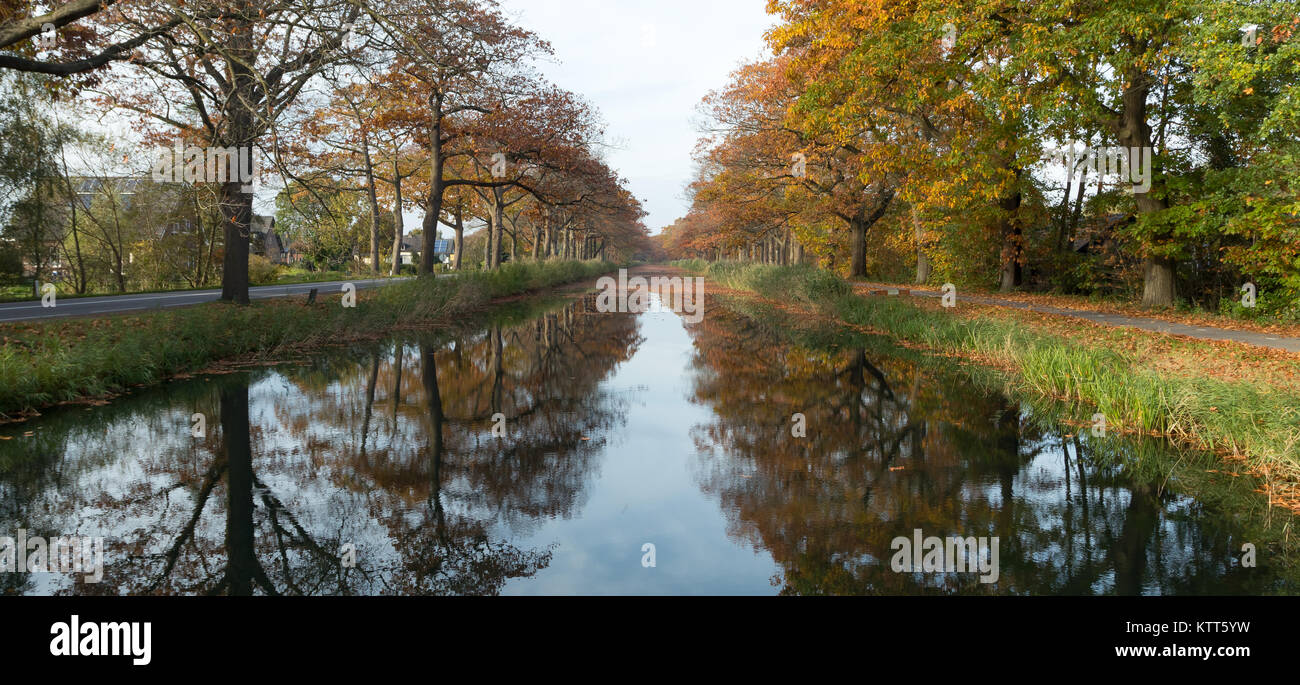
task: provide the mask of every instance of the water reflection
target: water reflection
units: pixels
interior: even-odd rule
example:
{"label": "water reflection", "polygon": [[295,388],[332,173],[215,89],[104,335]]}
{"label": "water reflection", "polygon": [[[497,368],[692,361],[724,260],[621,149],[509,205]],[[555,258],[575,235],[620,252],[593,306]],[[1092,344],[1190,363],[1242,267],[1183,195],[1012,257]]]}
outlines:
{"label": "water reflection", "polygon": [[[1034,594],[1261,592],[1295,587],[1263,569],[1243,569],[1235,560],[1243,542],[1221,512],[1169,488],[1173,455],[1155,444],[1122,443],[1129,459],[1117,459],[1112,444],[1044,428],[1021,405],[893,350],[885,354],[883,341],[860,335],[839,335],[809,343],[754,345],[753,340],[774,338],[783,327],[756,323],[765,320],[715,308],[703,323],[692,328],[697,354],[694,400],[713,409],[712,422],[696,427],[701,486],[720,500],[734,538],[770,551],[782,568],[781,591],[788,594],[903,594],[956,592]],[[995,585],[980,584],[976,574],[898,573],[890,570],[891,540],[911,536],[916,528],[930,536],[999,536],[1001,576]],[[806,415],[807,438],[792,436],[792,416]],[[1133,469],[1131,456],[1140,451],[1147,472]]]}
{"label": "water reflection", "polygon": [[[966,372],[877,338],[815,327],[743,301],[712,305],[702,323],[686,326],[673,314],[601,314],[591,299],[524,306],[465,329],[343,350],[298,364],[177,382],[99,407],[61,409],[26,425],[1,428],[0,536],[24,527],[30,535],[105,537],[105,581],[93,586],[80,576],[0,572],[3,593],[299,595],[343,594],[654,593],[920,594],[1290,593],[1298,588],[1279,533],[1290,520],[1269,519],[1251,481],[1209,474],[1217,464],[1151,440],[1093,440],[1064,429],[1042,408],[1015,401]],[[979,584],[977,574],[897,574],[890,569],[891,542],[920,528],[928,536],[999,537],[999,582]],[[1245,541],[1259,546],[1259,568],[1242,569],[1236,557]],[[640,565],[646,541],[658,546],[658,568]],[[806,438],[791,435],[796,412],[806,419]],[[190,433],[196,412],[208,420],[201,438]]]}
{"label": "water reflection", "polygon": [[[509,541],[544,519],[579,515],[605,436],[623,421],[624,399],[602,392],[600,382],[640,344],[634,316],[594,315],[591,302],[579,301],[524,322],[499,324],[445,341],[403,340],[386,348],[326,357],[305,367],[179,383],[109,407],[56,413],[35,425],[39,438],[0,443],[0,525],[51,535],[101,535],[107,538],[105,582],[89,586],[71,577],[40,574],[1,574],[8,593],[252,594],[495,594],[511,579],[529,577],[550,563],[551,548],[518,548]],[[211,417],[209,434],[196,440],[189,434],[193,412]],[[494,415],[504,416],[505,438],[493,436]]]}

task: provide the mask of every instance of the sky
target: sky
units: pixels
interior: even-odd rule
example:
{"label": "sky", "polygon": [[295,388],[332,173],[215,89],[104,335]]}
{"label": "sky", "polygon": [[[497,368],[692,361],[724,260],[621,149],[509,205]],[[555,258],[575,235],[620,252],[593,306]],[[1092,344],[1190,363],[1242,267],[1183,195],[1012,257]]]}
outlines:
{"label": "sky", "polygon": [[600,110],[607,125],[607,138],[618,147],[607,154],[610,165],[629,181],[631,189],[649,214],[644,223],[655,233],[685,214],[689,205],[683,193],[693,174],[691,154],[699,134],[693,122],[698,119],[697,105],[709,91],[724,86],[730,73],[742,63],[762,57],[766,52],[763,34],[773,23],[765,11],[765,0],[501,0],[501,9],[519,25],[533,31],[553,45],[554,59],[539,66],[545,76],[560,86],[583,96]]}

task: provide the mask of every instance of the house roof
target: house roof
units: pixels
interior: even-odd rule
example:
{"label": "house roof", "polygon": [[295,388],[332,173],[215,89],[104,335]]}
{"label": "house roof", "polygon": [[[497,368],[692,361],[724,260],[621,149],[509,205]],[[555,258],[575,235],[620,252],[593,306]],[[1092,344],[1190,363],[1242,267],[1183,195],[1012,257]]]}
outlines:
{"label": "house roof", "polygon": [[254,215],[250,223],[250,232],[259,233],[268,233],[274,231],[275,221],[274,217],[262,215]]}

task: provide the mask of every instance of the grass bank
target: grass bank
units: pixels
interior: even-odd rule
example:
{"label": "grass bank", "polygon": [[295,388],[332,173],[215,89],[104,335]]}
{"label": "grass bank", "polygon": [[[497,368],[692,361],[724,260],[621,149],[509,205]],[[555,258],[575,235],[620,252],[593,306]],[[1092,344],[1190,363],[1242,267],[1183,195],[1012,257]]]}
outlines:
{"label": "grass bank", "polygon": [[452,277],[411,279],[372,290],[358,291],[355,308],[343,308],[339,294],[320,297],[314,305],[306,305],[305,296],[259,301],[244,307],[221,303],[132,315],[0,325],[0,417],[20,417],[44,406],[86,398],[109,396],[128,387],[151,384],[225,360],[251,360],[336,343],[382,336],[396,329],[428,327],[453,323],[455,318],[484,308],[491,300],[598,276],[617,267],[605,262],[554,261],[541,263],[513,263],[493,272],[470,272]]}
{"label": "grass bank", "polygon": [[[385,279],[394,277],[386,273],[376,274],[367,272],[351,273],[341,271],[311,272],[299,269],[289,269],[272,278],[250,280],[252,287],[293,285],[337,281]],[[101,290],[82,294],[74,293],[66,282],[55,283],[57,290],[57,296],[60,300],[147,294],[179,293],[221,289],[220,283],[197,286],[183,286],[139,289],[129,289],[123,292],[112,290]],[[23,284],[4,286],[0,286],[0,303],[21,302],[40,302],[41,296],[34,294],[31,280],[27,279]]]}
{"label": "grass bank", "polygon": [[[782,267],[689,260],[673,264],[704,275],[718,285],[813,310],[855,327],[887,334],[905,343],[980,362],[998,369],[1005,377],[1010,391],[1033,393],[1054,399],[1082,403],[1105,415],[1108,431],[1164,435],[1190,447],[1211,450],[1239,463],[1264,481],[1271,502],[1300,512],[1300,394],[1292,387],[1262,384],[1258,375],[1224,373],[1222,358],[1206,358],[1206,350],[1221,351],[1225,348],[1196,344],[1168,347],[1159,335],[1125,330],[1121,335],[1083,335],[1034,326],[1032,318],[963,305],[951,310],[907,298],[858,297],[848,283],[832,273],[807,267]],[[1239,354],[1239,364],[1253,364],[1248,351]],[[1148,354],[1152,346],[1160,347],[1162,354]]]}

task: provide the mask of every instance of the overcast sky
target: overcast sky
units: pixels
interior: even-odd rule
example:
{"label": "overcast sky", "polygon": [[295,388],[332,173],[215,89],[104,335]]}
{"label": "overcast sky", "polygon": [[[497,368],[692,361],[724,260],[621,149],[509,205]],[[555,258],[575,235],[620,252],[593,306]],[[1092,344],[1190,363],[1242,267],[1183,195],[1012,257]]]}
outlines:
{"label": "overcast sky", "polygon": [[766,0],[501,0],[503,10],[519,23],[552,43],[556,61],[541,65],[544,73],[559,86],[582,95],[599,108],[608,126],[609,139],[620,147],[609,154],[610,164],[624,177],[649,214],[645,223],[654,233],[686,213],[688,206],[682,195],[692,173],[691,153],[698,134],[693,125],[697,105],[709,90],[724,86],[729,74],[739,63],[761,57],[765,51],[763,33],[772,23],[764,9]]}

